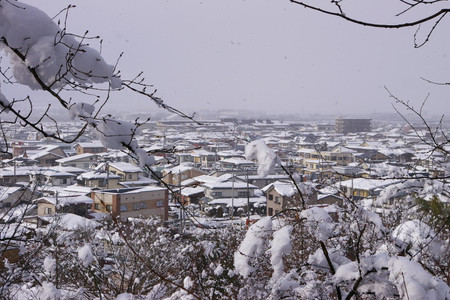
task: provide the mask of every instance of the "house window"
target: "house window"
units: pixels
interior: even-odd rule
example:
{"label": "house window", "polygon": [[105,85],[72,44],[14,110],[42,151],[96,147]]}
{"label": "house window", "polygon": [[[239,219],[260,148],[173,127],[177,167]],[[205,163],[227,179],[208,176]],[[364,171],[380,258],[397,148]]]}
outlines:
{"label": "house window", "polygon": [[99,180],[98,182],[98,186],[101,187],[105,187],[106,185],[106,181],[104,180]]}
{"label": "house window", "polygon": [[141,210],[142,209],[146,209],[147,207],[147,203],[145,202],[141,202],[140,205]]}
{"label": "house window", "polygon": [[128,174],[128,179],[132,179],[132,174]]}
{"label": "house window", "polygon": [[273,208],[268,208],[268,216],[272,216],[273,214]]}
{"label": "house window", "polygon": [[5,209],[6,208],[10,208],[11,206],[11,202],[7,202],[5,203],[4,204]]}
{"label": "house window", "polygon": [[275,199],[275,203],[280,203],[280,197],[276,196]]}
{"label": "house window", "polygon": [[106,210],[110,212],[112,211],[112,205],[106,205]]}
{"label": "house window", "polygon": [[100,204],[99,203],[95,203],[94,205],[94,209],[96,210],[100,210]]}
{"label": "house window", "polygon": [[44,209],[44,213],[47,214],[52,214],[52,208],[50,207],[45,207]]}
{"label": "house window", "polygon": [[211,195],[217,197],[221,197],[222,196],[222,192],[211,192]]}
{"label": "house window", "polygon": [[271,194],[269,194],[269,200],[273,201],[273,195]]}
{"label": "house window", "polygon": [[127,205],[121,205],[120,207],[120,211],[123,212],[128,210],[128,209]]}
{"label": "house window", "polygon": [[238,197],[247,197],[248,195],[248,194],[245,190],[244,192],[240,191],[242,192],[238,192]]}
{"label": "house window", "polygon": [[134,203],[133,206],[133,210],[137,210],[141,209],[141,203]]}
{"label": "house window", "polygon": [[159,200],[158,202],[157,200],[157,207],[162,207],[163,205],[163,200]]}

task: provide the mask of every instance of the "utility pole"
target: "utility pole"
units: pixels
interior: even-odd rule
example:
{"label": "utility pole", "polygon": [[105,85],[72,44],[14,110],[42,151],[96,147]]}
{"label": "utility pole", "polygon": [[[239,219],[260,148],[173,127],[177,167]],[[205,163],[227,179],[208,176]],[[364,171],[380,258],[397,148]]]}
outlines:
{"label": "utility pole", "polygon": [[13,172],[14,184],[18,183],[17,182],[17,162],[14,158]]}
{"label": "utility pole", "polygon": [[249,180],[248,167],[246,170],[247,192],[247,223],[250,224],[250,210],[249,193]]}
{"label": "utility pole", "polygon": [[232,194],[231,211],[231,220],[233,220],[234,210],[234,176],[235,174],[233,169],[232,178]]}
{"label": "utility pole", "polygon": [[109,189],[109,162],[107,161],[105,162],[106,178],[106,189]]}
{"label": "utility pole", "polygon": [[184,215],[184,206],[181,202],[181,173],[179,170],[178,175],[178,185],[179,189],[178,194],[178,202],[177,200],[179,207],[180,227],[180,233],[182,233],[184,229],[183,223]]}
{"label": "utility pole", "polygon": [[55,196],[55,215],[58,211],[59,209],[58,205],[59,207],[59,205],[58,201],[59,203],[58,194],[59,194],[58,191],[56,191]]}

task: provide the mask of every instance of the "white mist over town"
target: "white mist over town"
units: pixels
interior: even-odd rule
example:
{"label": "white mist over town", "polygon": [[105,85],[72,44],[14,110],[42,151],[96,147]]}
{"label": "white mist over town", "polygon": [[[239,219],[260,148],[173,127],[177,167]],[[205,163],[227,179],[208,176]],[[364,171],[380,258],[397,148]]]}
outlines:
{"label": "white mist over town", "polygon": [[[415,28],[392,30],[364,27],[302,8],[287,1],[254,0],[210,1],[133,1],[124,8],[124,3],[99,0],[88,3],[84,1],[55,1],[44,0],[39,2],[39,7],[51,16],[55,16],[60,10],[70,4],[77,5],[69,12],[68,31],[82,35],[87,29],[90,37],[99,35],[103,40],[102,53],[107,62],[114,63],[123,51],[118,67],[129,77],[143,71],[147,80],[158,90],[158,95],[171,105],[186,112],[212,111],[228,109],[260,113],[295,114],[339,114],[343,116],[394,112],[392,106],[394,102],[384,87],[388,88],[398,97],[419,107],[430,93],[424,113],[437,119],[442,113],[450,114],[446,87],[430,84],[421,78],[439,82],[448,82],[450,77],[448,52],[450,47],[444,24],[434,31],[429,43],[418,49],[414,48]],[[358,6],[353,15],[369,16],[373,19],[390,22],[401,7],[392,1],[384,1],[382,10],[373,7],[368,4]],[[130,110],[129,103],[137,105],[144,111],[154,113],[155,107],[132,94],[113,95],[109,105],[120,110]],[[408,15],[396,18],[402,21],[419,14],[414,10]],[[426,33],[428,27],[424,26],[418,37]],[[31,4],[35,1],[24,1]]]}
{"label": "white mist over town", "polygon": [[[448,10],[438,1],[399,1],[393,6],[397,19],[385,19],[385,24],[372,23],[379,15],[366,12],[393,2],[382,0],[363,10],[347,0],[330,2],[332,7],[293,0],[282,3],[266,1],[188,2],[170,1],[113,3],[98,1],[59,8],[49,1],[28,4],[11,0],[0,0],[0,299],[110,299],[121,300],[168,299],[423,299],[450,300],[449,276],[450,262],[450,131],[443,94],[447,85],[434,82],[446,78],[443,31]],[[405,33],[413,35],[413,47],[404,47]],[[122,46],[125,53],[117,64]],[[351,18],[355,13],[366,21]],[[391,30],[406,27],[414,30]]]}

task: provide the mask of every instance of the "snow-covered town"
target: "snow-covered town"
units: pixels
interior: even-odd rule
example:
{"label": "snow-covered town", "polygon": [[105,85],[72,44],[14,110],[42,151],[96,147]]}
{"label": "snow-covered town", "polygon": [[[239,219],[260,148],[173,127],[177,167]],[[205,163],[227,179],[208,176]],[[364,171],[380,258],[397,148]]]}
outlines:
{"label": "snow-covered town", "polygon": [[[189,63],[168,67],[153,76],[170,81],[173,93],[162,92],[139,71],[135,73],[131,59],[121,65],[122,53],[112,63],[107,48],[117,48],[97,35],[71,33],[73,23],[110,21],[99,16],[117,3],[96,1],[71,23],[74,4],[54,10],[54,3],[25,4],[31,1],[0,0],[0,243],[0,299],[112,299],[121,300],[188,299],[409,299],[450,300],[450,124],[445,114],[449,104],[436,105],[429,93],[419,105],[369,77],[361,63],[375,60],[352,57],[350,48],[340,72],[333,75],[333,64],[326,63],[326,72],[315,68],[347,43],[336,43],[326,55],[321,54],[322,44],[314,44],[310,57],[289,42],[274,48],[278,42],[267,43],[267,30],[264,34],[264,46],[257,46],[259,27],[242,41],[257,45],[245,58],[236,59],[243,51],[234,52],[230,61],[214,58],[214,73],[200,71],[209,64],[195,58]],[[120,7],[121,14],[111,18],[116,24],[106,31],[133,45],[130,51],[139,49],[138,62],[144,69],[174,25],[157,22],[158,34],[150,35],[152,17],[128,17],[127,22],[118,22],[128,11]],[[365,27],[390,28],[416,28],[413,45],[418,49],[428,42],[450,9],[444,9],[415,21],[379,24],[349,17],[343,1],[331,1],[332,10],[305,1],[285,1],[304,9]],[[187,54],[199,29],[213,30],[207,36],[224,36],[213,29],[214,21],[185,32],[188,42],[169,45],[160,52],[165,63]],[[369,70],[392,83],[396,76],[401,61],[406,54],[395,56],[396,70],[388,69],[387,54]],[[431,7],[442,1],[399,1],[404,15],[426,3]],[[257,65],[245,65],[266,48],[284,60],[266,68],[271,56],[263,54]],[[191,94],[178,94],[176,76],[185,72]],[[127,8],[139,14],[136,7],[156,5],[156,1],[137,1]],[[235,15],[240,5],[254,5],[253,1],[227,1]],[[381,106],[379,90],[393,103],[388,113]],[[445,89],[448,84],[421,77],[421,83]],[[175,24],[197,4],[185,2]],[[286,7],[276,21],[290,29]],[[211,16],[221,18],[227,8],[215,4]],[[143,26],[135,25],[123,36],[119,32],[133,21],[147,22]],[[203,92],[210,87],[215,97],[203,93],[201,106],[193,90]],[[159,7],[154,14],[168,16],[176,8]],[[292,90],[279,85],[280,80],[297,79]],[[141,48],[132,36],[145,29],[138,39],[153,43]],[[244,66],[247,76],[235,69],[223,76],[229,65]],[[315,104],[323,114],[298,112]],[[404,90],[417,95],[416,85],[403,83]],[[201,47],[220,54],[226,47],[213,51],[210,39]],[[270,21],[277,11],[260,6],[251,9],[270,11]],[[313,37],[321,37],[339,26],[330,25],[324,34],[314,33]],[[200,14],[190,20],[199,25],[206,14]],[[439,56],[435,50],[416,62]],[[305,48],[318,39],[304,38]],[[249,27],[248,16],[238,32]],[[228,16],[226,28],[237,20]],[[207,80],[217,76],[218,87]],[[231,40],[232,47],[248,46]],[[419,30],[429,24],[428,35]],[[213,102],[217,105],[213,111],[206,106]],[[296,56],[309,60],[295,63]],[[283,107],[285,114],[271,111]],[[255,105],[267,110],[257,113]],[[366,83],[352,82],[366,77]],[[284,37],[279,31],[271,37]],[[329,72],[335,78],[326,81]],[[312,63],[312,70],[302,69]]]}
{"label": "snow-covered town", "polygon": [[[449,200],[447,179],[450,165],[448,153],[440,151],[427,142],[427,132],[402,125],[364,119],[358,121],[370,124],[369,129],[353,127],[347,132],[337,132],[338,123],[348,119],[316,123],[226,118],[216,121],[205,121],[200,125],[185,120],[149,122],[135,137],[155,162],[150,169],[141,168],[136,160],[120,151],[107,148],[87,131],[79,141],[69,144],[58,144],[12,124],[6,129],[12,155],[3,158],[0,172],[2,220],[2,268],[13,278],[17,271],[15,265],[32,252],[42,270],[27,270],[50,280],[67,276],[57,269],[75,268],[99,272],[108,278],[106,285],[117,289],[108,291],[82,290],[61,286],[67,295],[119,295],[123,292],[145,294],[143,287],[150,293],[175,292],[153,274],[144,281],[133,274],[141,264],[127,248],[130,243],[140,251],[152,253],[152,264],[165,264],[167,259],[185,261],[193,247],[191,238],[199,239],[194,255],[203,255],[202,270],[187,264],[186,269],[178,270],[186,290],[177,292],[197,291],[198,285],[209,282],[208,293],[222,297],[244,293],[242,285],[257,268],[273,269],[274,274],[265,278],[274,282],[276,276],[280,282],[263,293],[309,298],[317,296],[320,278],[303,282],[299,274],[285,273],[281,257],[290,255],[297,256],[291,243],[305,242],[303,251],[312,253],[300,259],[305,265],[327,268],[325,257],[315,243],[332,239],[338,232],[343,212],[353,211],[346,229],[352,233],[344,238],[354,256],[370,261],[371,268],[389,268],[391,290],[377,291],[377,285],[382,284],[370,276],[364,286],[368,293],[402,294],[403,278],[394,276],[404,268],[417,268],[427,260],[427,269],[420,271],[427,275],[411,284],[419,284],[425,294],[448,295],[448,234]],[[341,284],[360,278],[356,263],[330,249],[336,272],[330,277]],[[302,241],[290,240],[289,233],[296,228],[290,224],[293,220],[318,223],[314,226],[305,224],[308,237],[298,236]],[[228,258],[224,261],[223,244],[200,237],[219,234],[228,242],[238,243],[233,247],[227,244]],[[37,253],[23,239],[35,242],[45,238],[48,244]],[[261,266],[255,255],[267,256],[264,246],[270,248],[272,258]],[[35,284],[29,281],[18,293],[32,293]],[[72,259],[63,263],[56,261],[58,251],[65,251],[64,259]],[[395,258],[406,261],[391,262],[388,258],[393,252],[405,254]],[[277,244],[265,245],[273,230]],[[72,123],[59,123],[61,130],[77,127]],[[153,226],[155,231],[134,232],[141,227]],[[372,236],[357,241],[369,227]],[[97,280],[99,275],[85,274],[87,280]],[[192,278],[192,272],[202,272],[200,278]],[[157,272],[167,272],[173,276],[172,270],[163,268]],[[89,234],[89,240],[79,239],[82,234]],[[169,257],[156,253],[170,251]],[[239,249],[239,240],[247,232]],[[260,225],[268,231],[261,234]],[[115,226],[124,226],[121,232]],[[11,291],[5,284],[4,291]]]}

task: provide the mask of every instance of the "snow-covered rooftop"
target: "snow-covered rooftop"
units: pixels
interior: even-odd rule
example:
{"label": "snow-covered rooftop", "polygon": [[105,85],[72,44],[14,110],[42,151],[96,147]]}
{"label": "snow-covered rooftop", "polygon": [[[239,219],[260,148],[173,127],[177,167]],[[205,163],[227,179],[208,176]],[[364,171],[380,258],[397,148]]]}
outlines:
{"label": "snow-covered rooftop", "polygon": [[[247,188],[247,183],[243,182],[234,182],[228,181],[226,182],[212,182],[204,183],[203,186],[207,188],[214,189],[242,189]],[[258,187],[254,185],[250,184],[248,184],[248,188],[251,189],[258,189]]]}
{"label": "snow-covered rooftop", "polygon": [[142,172],[142,170],[141,168],[130,163],[124,162],[113,162],[108,164],[112,167],[118,170],[125,172],[133,173]]}

